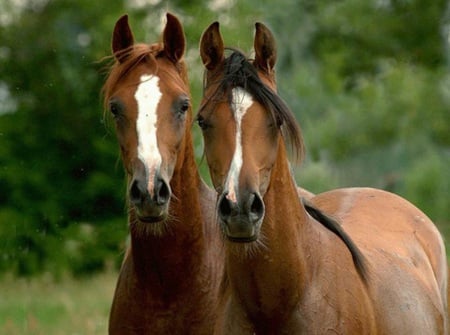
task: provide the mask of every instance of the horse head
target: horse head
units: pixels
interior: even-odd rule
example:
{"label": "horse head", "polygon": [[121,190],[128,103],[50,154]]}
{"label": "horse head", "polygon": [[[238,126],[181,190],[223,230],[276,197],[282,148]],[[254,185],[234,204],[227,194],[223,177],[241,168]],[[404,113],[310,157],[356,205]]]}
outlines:
{"label": "horse head", "polygon": [[122,160],[128,176],[128,198],[136,223],[141,224],[163,222],[167,217],[172,194],[170,183],[174,171],[180,166],[183,159],[182,152],[185,135],[190,124],[190,96],[185,65],[182,58],[185,50],[185,37],[180,21],[174,16],[167,13],[167,22],[162,35],[162,42],[153,44],[135,44],[132,31],[128,23],[127,15],[122,16],[115,25],[112,41],[112,48],[115,63],[112,67],[103,89],[106,108],[110,111],[115,123],[116,132],[121,151]]}
{"label": "horse head", "polygon": [[203,99],[197,117],[197,121],[202,130],[205,144],[205,155],[208,163],[213,184],[219,194],[217,212],[221,226],[228,240],[238,242],[252,242],[257,240],[265,212],[264,195],[272,182],[279,182],[271,180],[271,172],[278,157],[280,145],[284,145],[283,134],[289,136],[293,145],[301,151],[301,139],[298,127],[288,107],[277,94],[274,70],[276,59],[276,48],[273,36],[269,29],[261,23],[256,23],[256,32],[254,40],[255,60],[249,60],[239,51],[233,50],[229,56],[225,56],[226,50],[219,29],[219,25],[216,21],[208,27],[203,34],[200,44],[200,53],[205,69],[205,83]]}

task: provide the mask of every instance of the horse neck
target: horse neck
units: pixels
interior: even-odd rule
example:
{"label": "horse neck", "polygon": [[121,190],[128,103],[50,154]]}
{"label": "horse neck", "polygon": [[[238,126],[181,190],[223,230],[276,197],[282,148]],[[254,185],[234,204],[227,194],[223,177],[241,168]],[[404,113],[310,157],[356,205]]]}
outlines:
{"label": "horse neck", "polygon": [[[173,194],[171,200],[167,225],[169,229],[160,236],[156,236],[131,229],[131,238],[133,259],[136,267],[143,270],[142,275],[158,276],[169,282],[171,278],[178,278],[178,280],[184,280],[202,264],[205,247],[204,230],[204,224],[205,218],[201,209],[201,192],[203,184],[197,170],[194,154],[192,139],[189,129],[187,129],[185,138],[180,148],[175,169],[170,183]],[[131,207],[130,212],[130,223],[134,214]]]}
{"label": "horse neck", "polygon": [[265,214],[264,221],[261,228],[261,234],[270,253],[278,255],[284,259],[284,263],[289,262],[292,264],[286,268],[290,271],[296,270],[301,271],[302,268],[299,262],[301,252],[300,248],[301,246],[300,242],[304,235],[304,230],[307,228],[308,216],[298,197],[297,187],[293,178],[288,160],[284,142],[281,138],[277,158],[271,174],[271,181],[267,191],[264,197],[265,209]]}
{"label": "horse neck", "polygon": [[[295,184],[291,174],[285,150],[284,143],[281,142],[277,159],[272,171],[270,185],[264,197],[265,209],[265,216],[261,229],[261,245],[243,255],[238,255],[234,252],[228,252],[227,266],[229,266],[230,280],[240,300],[249,315],[260,320],[261,313],[267,318],[282,319],[285,312],[296,305],[303,290],[306,282],[305,276],[306,254],[302,248],[302,239],[307,220],[307,214],[300,202]],[[281,311],[278,316],[272,312],[276,310]]]}

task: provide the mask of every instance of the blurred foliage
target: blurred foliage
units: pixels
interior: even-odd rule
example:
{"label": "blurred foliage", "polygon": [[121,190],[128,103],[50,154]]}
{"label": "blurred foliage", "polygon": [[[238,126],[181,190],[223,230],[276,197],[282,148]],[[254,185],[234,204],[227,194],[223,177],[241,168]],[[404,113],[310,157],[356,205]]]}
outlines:
{"label": "blurred foliage", "polygon": [[[272,28],[278,42],[279,58],[277,66],[279,91],[292,108],[302,126],[307,149],[307,160],[296,171],[299,184],[316,192],[344,186],[373,186],[393,191],[413,202],[441,226],[450,225],[450,208],[448,198],[450,187],[450,76],[448,72],[448,5],[446,1],[402,0],[341,0],[218,1],[112,1],[31,0],[18,2],[7,0],[0,4],[0,190],[0,272],[29,275],[41,272],[85,274],[100,270],[112,262],[119,265],[127,236],[125,197],[125,182],[113,129],[104,117],[99,93],[105,74],[103,57],[110,55],[111,32],[118,17],[127,11],[137,40],[154,42],[160,34],[164,13],[168,10],[181,17],[188,40],[187,54],[194,107],[198,107],[202,86],[202,69],[198,54],[198,44],[202,31],[213,21],[219,21],[226,44],[251,53],[254,21],[262,21]],[[202,174],[208,180],[206,164],[202,159],[202,144],[197,128],[193,126],[197,154]]]}

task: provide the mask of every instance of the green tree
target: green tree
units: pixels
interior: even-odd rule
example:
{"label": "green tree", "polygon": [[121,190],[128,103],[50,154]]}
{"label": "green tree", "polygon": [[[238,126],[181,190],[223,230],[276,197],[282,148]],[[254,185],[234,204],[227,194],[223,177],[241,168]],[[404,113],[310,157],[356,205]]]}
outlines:
{"label": "green tree", "polygon": [[[124,213],[122,189],[117,186],[122,177],[121,169],[116,166],[117,151],[105,128],[99,96],[99,89],[102,80],[96,60],[100,59],[108,42],[100,32],[110,28],[111,17],[103,15],[105,7],[111,12],[122,12],[122,7],[109,2],[73,1],[59,0],[36,6],[29,2],[14,21],[1,27],[0,43],[4,56],[0,61],[1,83],[8,89],[16,107],[16,111],[1,116],[1,127],[0,187],[2,191],[0,206],[0,229],[2,253],[0,269],[26,274],[47,270],[62,270],[69,264],[81,271],[103,265],[106,250],[118,247],[112,243],[98,243],[125,230],[125,225],[114,225],[109,221]],[[84,238],[88,241],[77,246],[69,241]],[[86,247],[90,240],[97,247],[90,249]]]}

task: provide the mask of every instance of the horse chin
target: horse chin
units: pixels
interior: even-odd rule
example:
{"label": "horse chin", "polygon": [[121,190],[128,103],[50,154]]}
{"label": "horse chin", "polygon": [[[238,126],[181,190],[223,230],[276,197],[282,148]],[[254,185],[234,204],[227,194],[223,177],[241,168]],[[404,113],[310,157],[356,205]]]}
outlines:
{"label": "horse chin", "polygon": [[137,221],[143,224],[155,224],[160,223],[166,221],[169,215],[168,212],[168,206],[161,206],[147,205],[142,208],[134,207],[135,217]]}
{"label": "horse chin", "polygon": [[167,214],[162,214],[157,216],[136,216],[134,221],[131,222],[130,227],[133,235],[140,236],[147,236],[162,237],[172,232],[169,219]]}
{"label": "horse chin", "polygon": [[166,213],[162,213],[162,214],[155,216],[138,216],[138,220],[143,223],[151,223],[149,224],[155,223],[159,223],[164,221],[167,219],[167,215]]}

